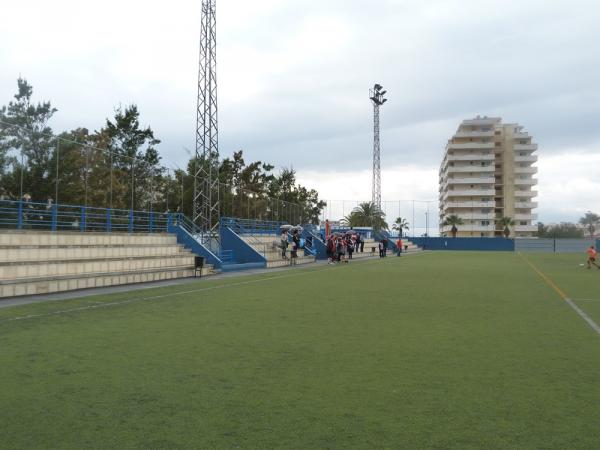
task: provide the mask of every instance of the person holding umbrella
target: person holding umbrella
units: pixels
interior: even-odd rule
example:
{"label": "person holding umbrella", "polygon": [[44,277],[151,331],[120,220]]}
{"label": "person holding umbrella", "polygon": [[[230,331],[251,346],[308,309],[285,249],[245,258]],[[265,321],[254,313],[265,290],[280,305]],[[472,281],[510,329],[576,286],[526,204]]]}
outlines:
{"label": "person holding umbrella", "polygon": [[282,234],[281,232],[280,241],[281,255],[283,259],[287,259],[286,250],[287,252],[288,242],[288,232],[290,228],[293,228],[289,225],[282,225],[281,228]]}

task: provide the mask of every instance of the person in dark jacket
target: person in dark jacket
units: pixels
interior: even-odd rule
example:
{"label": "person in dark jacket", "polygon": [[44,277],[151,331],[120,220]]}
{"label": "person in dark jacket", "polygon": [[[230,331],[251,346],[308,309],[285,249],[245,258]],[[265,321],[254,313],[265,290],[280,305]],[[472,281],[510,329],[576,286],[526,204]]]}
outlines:
{"label": "person in dark jacket", "polygon": [[294,265],[296,264],[297,253],[300,246],[300,236],[298,231],[294,230],[292,234],[292,238],[293,244],[292,242],[291,259],[291,264]]}

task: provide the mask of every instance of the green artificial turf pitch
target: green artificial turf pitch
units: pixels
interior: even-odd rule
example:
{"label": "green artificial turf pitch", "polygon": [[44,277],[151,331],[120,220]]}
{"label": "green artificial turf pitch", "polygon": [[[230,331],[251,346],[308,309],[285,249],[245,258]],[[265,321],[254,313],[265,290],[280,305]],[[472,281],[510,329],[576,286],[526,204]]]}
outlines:
{"label": "green artificial turf pitch", "polygon": [[[600,447],[600,336],[516,253],[434,252],[337,266],[320,266],[256,276],[203,281],[186,285],[0,309],[0,448],[172,448],[308,448],[571,449]],[[595,320],[600,323],[600,271],[579,267],[586,255],[530,255],[525,256]]]}

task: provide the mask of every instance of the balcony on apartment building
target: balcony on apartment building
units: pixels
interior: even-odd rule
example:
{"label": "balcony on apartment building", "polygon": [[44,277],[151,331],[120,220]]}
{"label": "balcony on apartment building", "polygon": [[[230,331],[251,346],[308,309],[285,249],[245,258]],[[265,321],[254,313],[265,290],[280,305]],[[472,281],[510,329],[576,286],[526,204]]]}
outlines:
{"label": "balcony on apartment building", "polygon": [[447,150],[461,150],[466,149],[464,150],[486,149],[490,149],[494,148],[494,142],[465,142],[463,143],[451,143],[447,144]]}
{"label": "balcony on apartment building", "polygon": [[515,197],[532,197],[530,198],[536,197],[538,196],[538,192],[534,190],[525,191],[521,190],[519,190],[514,192]]}
{"label": "balcony on apartment building", "polygon": [[494,117],[486,117],[488,116],[481,117],[479,116],[473,119],[467,119],[462,122],[462,126],[491,126],[496,124],[500,122],[502,118]]}
{"label": "balcony on apartment building", "polygon": [[514,220],[532,221],[538,219],[538,214],[528,213],[515,213],[513,217]]}
{"label": "balcony on apartment building", "polygon": [[538,203],[536,202],[515,202],[514,204],[514,208],[521,209],[533,209],[538,207]]}
{"label": "balcony on apartment building", "polygon": [[459,154],[447,155],[447,161],[493,161],[496,159],[494,154],[470,153],[468,154]]}
{"label": "balcony on apartment building", "polygon": [[453,138],[471,138],[488,137],[492,137],[494,136],[494,132],[493,130],[485,131],[480,130],[478,131],[460,131],[456,132]]}
{"label": "balcony on apartment building", "polygon": [[516,162],[529,162],[534,163],[538,161],[538,156],[536,155],[520,156],[522,155],[515,155],[514,160]]}
{"label": "balcony on apartment building", "polygon": [[516,185],[530,186],[537,185],[538,181],[537,179],[531,178],[522,178],[524,179],[519,178],[515,178],[514,183]]}
{"label": "balcony on apartment building", "polygon": [[465,165],[447,166],[447,173],[471,173],[490,172],[494,172],[496,168],[492,165],[487,165],[483,166],[474,164],[472,165]]}
{"label": "balcony on apartment building", "polygon": [[493,213],[484,213],[472,212],[470,213],[458,213],[459,217],[464,220],[484,220],[493,221],[495,217]]}
{"label": "balcony on apartment building", "polygon": [[514,150],[517,151],[523,151],[532,152],[537,150],[538,148],[538,144],[532,144],[534,143],[528,144],[516,144],[518,143],[514,144]]}
{"label": "balcony on apartment building", "polygon": [[442,198],[444,201],[449,198],[454,197],[476,197],[480,196],[487,197],[493,197],[495,193],[495,189],[460,189],[458,190],[449,190],[443,193]]}
{"label": "balcony on apartment building", "polygon": [[518,166],[514,168],[514,172],[517,174],[535,174],[538,172],[538,168],[536,167],[518,167]]}
{"label": "balcony on apartment building", "polygon": [[441,208],[445,210],[451,209],[466,208],[470,209],[475,208],[494,208],[496,204],[492,201],[486,201],[488,202],[480,201],[459,201],[457,202],[447,202],[442,205],[441,204]]}
{"label": "balcony on apartment building", "polygon": [[448,178],[444,181],[446,185],[457,184],[470,184],[468,185],[475,184],[495,184],[495,177],[456,177],[454,178]]}

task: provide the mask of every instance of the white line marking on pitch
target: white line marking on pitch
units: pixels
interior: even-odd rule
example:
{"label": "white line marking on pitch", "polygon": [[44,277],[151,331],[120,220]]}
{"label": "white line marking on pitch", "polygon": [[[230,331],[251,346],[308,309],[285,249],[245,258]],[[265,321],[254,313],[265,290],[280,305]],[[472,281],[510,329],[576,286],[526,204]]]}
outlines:
{"label": "white line marking on pitch", "polygon": [[574,301],[568,298],[565,298],[565,300],[577,313],[582,319],[586,321],[595,332],[600,335],[600,326],[593,320],[581,309],[574,303]]}

